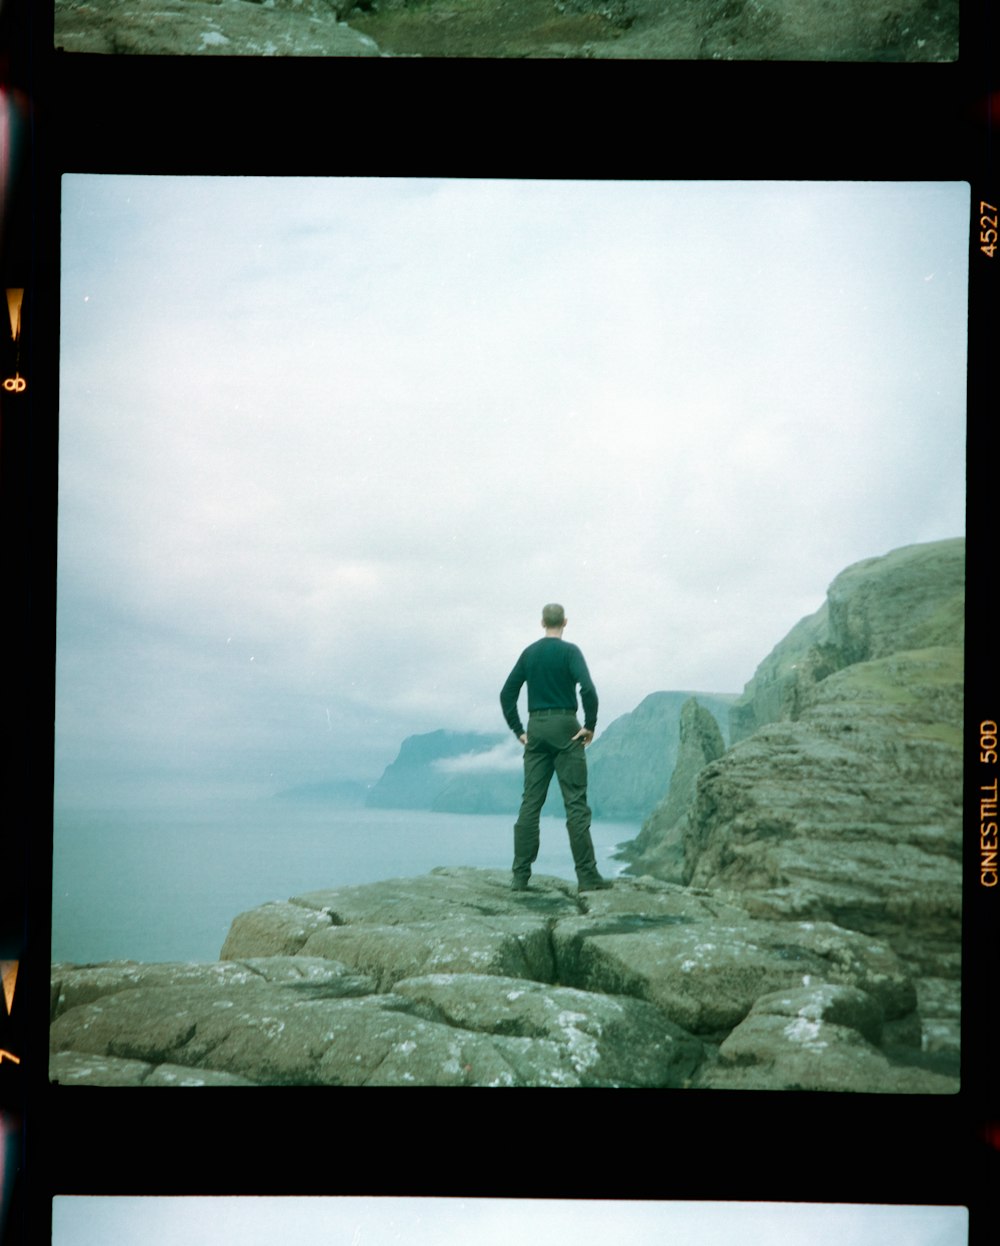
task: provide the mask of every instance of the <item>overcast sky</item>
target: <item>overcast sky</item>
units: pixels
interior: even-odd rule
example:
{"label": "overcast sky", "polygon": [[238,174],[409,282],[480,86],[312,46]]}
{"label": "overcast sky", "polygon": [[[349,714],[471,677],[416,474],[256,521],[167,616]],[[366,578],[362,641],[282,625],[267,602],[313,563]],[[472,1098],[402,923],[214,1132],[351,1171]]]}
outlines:
{"label": "overcast sky", "polygon": [[119,794],[269,793],[298,783],[379,776],[406,735],[443,727],[504,732],[497,693],[520,650],[538,636],[541,605],[561,600],[602,697],[598,731],[657,689],[739,692],[775,643],[822,603],[827,585],[848,564],[905,545],[963,534],[968,186],[960,183],[607,183],[438,180],[163,178],[74,175],[63,180],[56,792],[64,802]]}
{"label": "overcast sky", "polygon": [[725,1246],[797,1246],[967,1246],[968,1212],[961,1207],[766,1203],[350,1198],[60,1198],[53,1203],[53,1246],[105,1246],[111,1241],[149,1246],[212,1246],[235,1241],[242,1246],[272,1246],[275,1241],[301,1246],[318,1241],[333,1246],[481,1246],[602,1246],[612,1241],[625,1246]]}

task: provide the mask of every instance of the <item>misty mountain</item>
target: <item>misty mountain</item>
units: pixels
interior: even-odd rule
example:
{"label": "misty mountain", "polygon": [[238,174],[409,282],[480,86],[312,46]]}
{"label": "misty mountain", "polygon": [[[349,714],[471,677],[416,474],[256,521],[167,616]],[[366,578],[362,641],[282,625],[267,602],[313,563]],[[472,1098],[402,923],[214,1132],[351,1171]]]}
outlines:
{"label": "misty mountain", "polygon": [[650,694],[632,711],[612,721],[588,749],[589,798],[595,816],[608,820],[641,820],[650,814],[666,795],[678,755],[681,709],[692,696],[714,717],[725,741],[729,740],[729,707],[738,699],[736,694],[718,694],[683,691],[658,691]]}
{"label": "misty mountain", "polygon": [[[442,730],[406,738],[397,757],[367,795],[369,807],[428,809],[441,812],[517,814],[522,792],[522,752],[512,735],[461,733]],[[588,749],[588,798],[595,816],[608,820],[639,821],[651,813],[666,793],[677,757],[681,708],[692,695],[716,718],[724,739],[728,740],[728,710],[736,695],[662,691],[648,695],[636,709],[612,721]],[[557,780],[553,779],[543,814],[563,817],[563,808]]]}
{"label": "misty mountain", "polygon": [[366,803],[369,807],[427,809],[436,808],[435,800],[448,783],[449,773],[441,764],[468,758],[479,758],[483,769],[489,773],[490,759],[506,741],[507,735],[459,732],[440,729],[433,732],[410,736],[403,741],[398,756],[386,769],[368,793]]}

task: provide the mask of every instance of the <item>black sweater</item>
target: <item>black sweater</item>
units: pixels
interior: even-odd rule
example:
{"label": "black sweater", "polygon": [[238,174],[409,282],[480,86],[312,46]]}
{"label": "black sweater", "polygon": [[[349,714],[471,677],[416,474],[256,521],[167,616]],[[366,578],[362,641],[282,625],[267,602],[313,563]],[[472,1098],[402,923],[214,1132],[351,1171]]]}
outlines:
{"label": "black sweater", "polygon": [[517,703],[520,690],[526,681],[528,686],[528,710],[559,709],[577,710],[576,688],[578,684],[585,717],[584,726],[591,732],[595,731],[598,708],[598,696],[581,651],[577,646],[558,637],[543,637],[523,651],[501,690],[500,701],[505,719],[515,735],[520,736],[524,731],[518,712]]}

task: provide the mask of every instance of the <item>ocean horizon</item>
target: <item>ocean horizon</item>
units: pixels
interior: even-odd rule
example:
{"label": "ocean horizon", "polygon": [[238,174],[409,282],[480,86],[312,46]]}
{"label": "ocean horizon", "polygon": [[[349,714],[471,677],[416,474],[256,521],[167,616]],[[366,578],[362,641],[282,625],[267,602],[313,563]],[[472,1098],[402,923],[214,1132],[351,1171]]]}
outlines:
{"label": "ocean horizon", "polygon": [[[57,808],[53,817],[52,962],[90,964],[116,960],[205,963],[216,961],[234,917],[259,905],[309,892],[425,874],[440,865],[509,870],[512,856],[514,814],[459,814],[400,809],[332,808],[317,802],[288,802],[262,799],[137,808]],[[564,820],[546,815],[541,821],[541,848],[534,872],[576,881]],[[612,859],[617,846],[639,834],[639,823],[594,820],[592,832],[599,869],[614,878],[626,864]]]}

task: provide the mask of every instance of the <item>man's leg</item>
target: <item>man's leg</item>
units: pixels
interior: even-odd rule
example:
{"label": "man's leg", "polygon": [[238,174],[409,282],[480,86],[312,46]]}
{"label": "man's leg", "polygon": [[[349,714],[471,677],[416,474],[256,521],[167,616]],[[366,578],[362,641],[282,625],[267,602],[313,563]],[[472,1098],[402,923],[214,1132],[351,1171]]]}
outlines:
{"label": "man's leg", "polygon": [[579,724],[573,719],[567,726],[567,741],[555,758],[555,768],[559,781],[566,812],[569,841],[580,886],[586,888],[606,883],[599,874],[591,836],[591,811],[586,800],[587,768],[583,742],[569,739],[579,730]]}
{"label": "man's leg", "polygon": [[524,785],[521,806],[514,828],[514,858],[512,868],[514,886],[526,885],[539,850],[539,821],[553,771],[553,755],[545,743],[529,732],[524,754]]}

